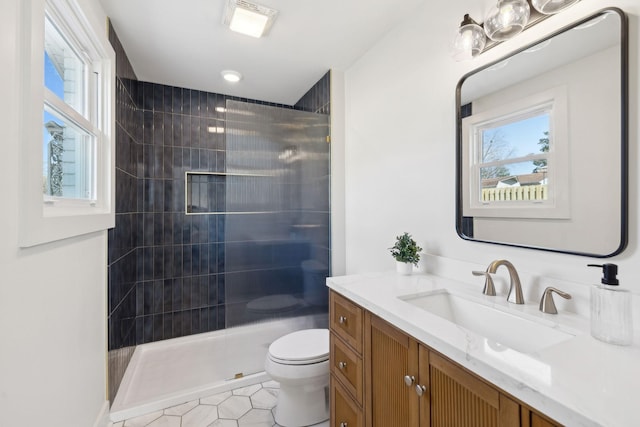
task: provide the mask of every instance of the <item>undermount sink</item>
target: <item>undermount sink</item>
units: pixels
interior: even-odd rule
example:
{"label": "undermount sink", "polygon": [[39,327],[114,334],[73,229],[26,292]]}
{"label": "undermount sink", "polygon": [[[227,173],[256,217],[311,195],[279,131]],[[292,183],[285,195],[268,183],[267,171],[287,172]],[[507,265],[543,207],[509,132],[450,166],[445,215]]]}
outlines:
{"label": "undermount sink", "polygon": [[571,339],[574,335],[545,324],[544,320],[534,321],[507,312],[501,309],[490,306],[450,293],[444,289],[426,294],[407,296],[399,298],[410,304],[427,311],[469,331],[487,339],[489,345],[505,346],[521,353],[532,353],[555,344]]}

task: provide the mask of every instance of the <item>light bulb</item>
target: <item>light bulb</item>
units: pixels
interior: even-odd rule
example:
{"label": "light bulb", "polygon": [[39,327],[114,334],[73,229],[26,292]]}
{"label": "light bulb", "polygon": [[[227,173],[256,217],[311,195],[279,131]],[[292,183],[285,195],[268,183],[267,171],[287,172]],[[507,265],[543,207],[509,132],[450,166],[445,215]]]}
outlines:
{"label": "light bulb", "polygon": [[530,14],[529,3],[525,0],[499,0],[496,6],[490,12],[487,16],[484,25],[485,34],[492,40],[497,41],[503,41],[509,39],[523,30],[528,21]]}

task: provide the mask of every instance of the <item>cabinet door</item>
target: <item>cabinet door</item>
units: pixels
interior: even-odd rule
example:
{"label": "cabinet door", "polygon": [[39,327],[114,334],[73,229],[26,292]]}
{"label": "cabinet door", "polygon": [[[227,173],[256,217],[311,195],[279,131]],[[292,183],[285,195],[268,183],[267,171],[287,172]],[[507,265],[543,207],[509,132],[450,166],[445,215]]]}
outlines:
{"label": "cabinet door", "polygon": [[453,426],[458,427],[512,427],[520,425],[520,408],[519,404],[503,395],[499,391],[452,362],[431,351],[429,357],[431,408],[431,427]]}
{"label": "cabinet door", "polygon": [[[394,426],[411,427],[419,425],[419,417],[418,396],[415,391],[416,381],[418,377],[418,357],[417,342],[386,322],[367,312],[365,318],[365,381],[367,418],[367,427],[389,427]],[[415,381],[410,385],[405,384],[405,376]]]}
{"label": "cabinet door", "polygon": [[362,412],[359,408],[349,396],[347,392],[343,389],[339,382],[333,377],[331,379],[331,402],[330,406],[331,416],[331,427],[364,427]]}

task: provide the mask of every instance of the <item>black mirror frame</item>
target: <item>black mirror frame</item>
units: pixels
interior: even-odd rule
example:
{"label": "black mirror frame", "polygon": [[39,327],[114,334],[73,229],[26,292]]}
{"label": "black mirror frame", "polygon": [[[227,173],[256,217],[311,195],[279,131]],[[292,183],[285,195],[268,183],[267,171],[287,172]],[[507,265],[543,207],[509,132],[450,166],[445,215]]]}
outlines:
{"label": "black mirror frame", "polygon": [[[608,7],[600,10],[582,19],[565,26],[541,39],[523,47],[466,74],[461,78],[456,87],[456,177],[455,181],[456,189],[456,232],[462,239],[470,241],[531,249],[597,258],[605,258],[612,257],[621,253],[626,249],[628,242],[628,205],[629,189],[628,185],[629,165],[628,147],[629,133],[628,112],[629,96],[629,64],[628,53],[629,49],[628,32],[628,19],[624,11],[615,7]],[[605,12],[614,12],[620,17],[620,51],[621,69],[621,153],[620,166],[621,180],[621,193],[620,204],[621,214],[620,243],[617,249],[611,253],[605,254],[597,254],[551,248],[475,239],[464,234],[463,229],[462,182],[462,129],[463,107],[461,103],[461,91],[463,83],[471,76],[492,66],[535,45],[546,41],[570,29],[585,23]]]}

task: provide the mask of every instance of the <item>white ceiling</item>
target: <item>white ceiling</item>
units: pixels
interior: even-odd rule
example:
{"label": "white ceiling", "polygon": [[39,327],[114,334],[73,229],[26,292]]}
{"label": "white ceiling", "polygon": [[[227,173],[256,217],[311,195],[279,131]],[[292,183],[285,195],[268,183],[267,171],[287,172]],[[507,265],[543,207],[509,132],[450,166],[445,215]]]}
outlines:
{"label": "white ceiling", "polygon": [[[295,104],[306,91],[330,69],[345,70],[391,29],[412,13],[424,0],[259,0],[255,2],[278,10],[279,14],[268,36],[258,39],[232,32],[222,22],[226,0],[100,0],[122,43],[137,76],[140,80],[290,105]],[[233,69],[243,74],[243,80],[234,85],[223,80],[219,72],[225,69]]]}

